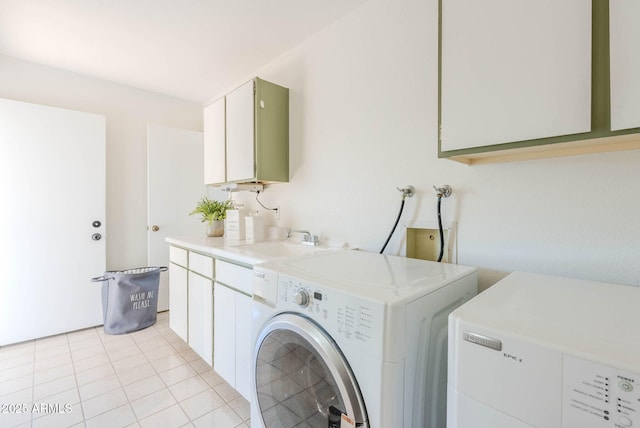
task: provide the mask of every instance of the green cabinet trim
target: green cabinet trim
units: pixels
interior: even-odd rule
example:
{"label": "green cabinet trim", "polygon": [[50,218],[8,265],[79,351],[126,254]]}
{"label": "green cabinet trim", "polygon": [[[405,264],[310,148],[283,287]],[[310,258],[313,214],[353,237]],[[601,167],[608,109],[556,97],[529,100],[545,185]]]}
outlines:
{"label": "green cabinet trim", "polygon": [[256,77],[255,110],[255,175],[258,181],[288,182],[289,178],[289,89],[280,86]]}
{"label": "green cabinet trim", "polygon": [[438,37],[438,158],[447,158],[469,164],[496,162],[554,156],[553,151],[557,149],[557,156],[611,151],[640,149],[640,128],[633,128],[615,131],[611,131],[610,56],[609,23],[609,0],[592,0],[592,53],[591,130],[588,132],[490,145],[457,150],[443,151],[441,143],[442,103],[442,4],[444,0],[439,0]]}
{"label": "green cabinet trim", "polygon": [[610,57],[609,34],[609,0],[592,0],[592,107],[592,133],[607,132],[611,130],[610,109]]}

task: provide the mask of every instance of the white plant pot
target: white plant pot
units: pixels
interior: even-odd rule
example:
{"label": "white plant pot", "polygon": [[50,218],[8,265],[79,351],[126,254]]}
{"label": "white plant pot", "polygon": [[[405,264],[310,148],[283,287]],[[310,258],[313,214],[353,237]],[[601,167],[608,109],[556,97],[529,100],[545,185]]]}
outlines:
{"label": "white plant pot", "polygon": [[206,232],[207,236],[212,237],[218,237],[223,236],[224,232],[224,220],[215,220],[207,223],[206,228]]}

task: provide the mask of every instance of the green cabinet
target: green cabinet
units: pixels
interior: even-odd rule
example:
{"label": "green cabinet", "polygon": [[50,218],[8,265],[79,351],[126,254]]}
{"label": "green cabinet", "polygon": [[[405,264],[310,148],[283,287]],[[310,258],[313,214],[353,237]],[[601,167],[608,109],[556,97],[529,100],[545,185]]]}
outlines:
{"label": "green cabinet", "polygon": [[631,0],[611,1],[611,25],[609,21],[609,1],[583,0],[520,2],[505,0],[440,0],[439,116],[439,156],[471,164],[475,163],[545,157],[594,152],[640,148],[638,109],[638,61],[631,52],[638,52],[638,30],[631,24],[640,18],[640,10]]}
{"label": "green cabinet", "polygon": [[204,108],[204,156],[205,184],[212,185],[227,183],[266,182],[289,182],[289,93],[288,89],[256,77]]}

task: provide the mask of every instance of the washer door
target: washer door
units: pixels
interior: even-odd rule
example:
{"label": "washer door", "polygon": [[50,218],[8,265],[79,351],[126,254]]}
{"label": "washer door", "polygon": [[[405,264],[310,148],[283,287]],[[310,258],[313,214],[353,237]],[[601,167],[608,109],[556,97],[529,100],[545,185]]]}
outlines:
{"label": "washer door", "polygon": [[359,427],[368,427],[365,406],[355,378],[344,357],[333,340],[313,321],[298,314],[285,313],[273,317],[262,330],[258,338],[254,355],[254,398],[263,424],[266,428],[287,427],[328,427],[330,420],[340,426],[340,414],[344,413]]}

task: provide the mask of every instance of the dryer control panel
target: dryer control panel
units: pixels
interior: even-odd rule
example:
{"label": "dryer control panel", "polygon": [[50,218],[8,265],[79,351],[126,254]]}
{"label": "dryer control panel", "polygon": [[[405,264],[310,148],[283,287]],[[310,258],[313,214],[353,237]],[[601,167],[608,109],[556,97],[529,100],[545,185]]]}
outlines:
{"label": "dryer control panel", "polygon": [[383,343],[384,321],[384,306],[359,298],[354,297],[342,292],[298,279],[284,274],[279,274],[278,286],[277,308],[303,314],[313,319],[321,325],[336,341],[351,344],[376,357],[381,358],[382,354],[380,343]]}
{"label": "dryer control panel", "polygon": [[563,356],[563,428],[576,427],[608,428],[619,428],[640,427],[640,374],[628,372],[568,355]]}

